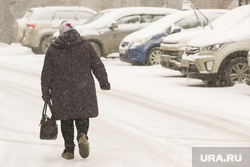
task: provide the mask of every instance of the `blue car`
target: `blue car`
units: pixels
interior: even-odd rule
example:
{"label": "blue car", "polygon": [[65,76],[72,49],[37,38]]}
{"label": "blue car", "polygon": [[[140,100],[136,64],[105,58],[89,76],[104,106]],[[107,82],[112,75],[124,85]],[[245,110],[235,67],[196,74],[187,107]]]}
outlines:
{"label": "blue car", "polygon": [[[167,16],[144,28],[129,35],[124,38],[120,44],[119,49],[120,60],[126,62],[134,64],[147,65],[154,65],[160,63],[160,57],[161,53],[160,48],[160,44],[162,41],[162,39],[168,35],[179,32],[184,30],[201,26],[206,26],[208,23],[207,18],[211,22],[220,16],[226,13],[229,10],[215,9],[202,9],[204,10],[195,11],[191,10],[178,12]],[[206,18],[203,16],[205,14]]]}

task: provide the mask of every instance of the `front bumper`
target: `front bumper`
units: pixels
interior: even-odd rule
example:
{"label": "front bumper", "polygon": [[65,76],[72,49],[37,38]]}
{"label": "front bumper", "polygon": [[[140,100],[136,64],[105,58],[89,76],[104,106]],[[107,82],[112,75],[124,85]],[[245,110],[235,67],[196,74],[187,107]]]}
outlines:
{"label": "front bumper", "polygon": [[141,47],[131,48],[127,47],[126,49],[126,47],[122,48],[120,46],[119,50],[120,58],[121,61],[132,63],[141,63],[145,62],[146,58],[147,50],[146,52],[145,48]]}
{"label": "front bumper", "polygon": [[183,69],[187,74],[188,77],[193,78],[204,80],[213,80],[218,74],[218,64],[215,63],[216,57],[217,56],[206,54],[208,55],[202,55],[202,56],[197,53],[197,54],[190,55],[186,55],[186,53],[183,54],[183,58],[181,61],[181,65]]}
{"label": "front bumper", "polygon": [[200,73],[199,71],[193,63],[189,63],[189,67],[188,68],[186,67],[182,67],[183,72],[188,75],[187,76],[187,77],[192,78],[198,79],[210,81],[208,80],[215,80],[213,79],[217,78],[217,73]]}
{"label": "front bumper", "polygon": [[161,62],[160,63],[162,66],[163,67],[175,70],[182,70],[181,62],[181,58],[182,58],[183,51],[162,51],[162,54],[160,58],[161,58]]}

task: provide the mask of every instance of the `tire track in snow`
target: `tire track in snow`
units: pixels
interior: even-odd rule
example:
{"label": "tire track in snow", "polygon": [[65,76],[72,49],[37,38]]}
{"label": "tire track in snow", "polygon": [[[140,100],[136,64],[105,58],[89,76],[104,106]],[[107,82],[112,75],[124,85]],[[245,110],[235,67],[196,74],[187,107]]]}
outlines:
{"label": "tire track in snow", "polygon": [[128,102],[146,107],[156,111],[159,112],[181,119],[187,120],[193,123],[215,129],[216,131],[219,127],[219,129],[224,130],[237,136],[238,137],[242,137],[249,141],[250,138],[250,133],[249,135],[250,127],[250,126],[245,124],[241,122],[238,122],[225,116],[223,117],[213,114],[199,111],[199,110],[196,111],[192,108],[191,110],[186,107],[174,106],[170,104],[164,103],[159,102],[151,99],[146,98],[118,90],[112,89],[108,94],[98,91],[98,93],[103,95],[106,96],[111,96],[119,99]]}
{"label": "tire track in snow", "polygon": [[[97,89],[97,93],[103,96],[115,98],[119,100],[153,110],[157,112],[163,113],[176,118],[187,121],[215,130],[220,129],[226,131],[231,134],[238,137],[246,140],[250,139],[249,135],[246,133],[250,130],[248,126],[238,122],[232,120],[207,113],[202,113],[198,111],[191,110],[184,107],[178,107],[170,104],[164,103],[138,96],[125,92],[113,89],[107,93],[105,93]],[[150,131],[142,127],[138,126],[135,127],[135,124],[129,120],[124,120],[120,119],[116,122],[119,123],[126,124],[129,128],[124,129],[123,125],[114,127],[114,126],[108,119],[104,119],[103,122],[106,126],[108,130],[111,127],[117,129],[115,130],[130,139],[131,144],[139,144],[138,149],[140,146],[145,147],[138,151],[139,154],[143,150],[150,155],[155,153],[158,157],[160,153],[154,150],[157,148],[154,144],[145,142],[144,136],[136,136],[137,132],[150,135]],[[37,98],[38,93],[37,89],[31,88],[28,86],[28,82],[24,84],[25,83],[16,83],[14,78],[13,80],[3,83],[0,85],[5,86],[30,95]],[[5,70],[12,70],[15,74],[19,73],[21,77],[25,78],[32,77],[30,78],[39,77],[39,73],[36,73],[19,69],[18,68],[6,67]],[[175,146],[177,150],[181,147],[188,147],[190,146],[175,140],[180,138],[186,141],[185,137],[180,137],[172,138],[174,140],[165,141],[161,141],[166,139],[165,135],[163,140],[159,137],[158,141],[162,143],[169,143],[174,146]],[[171,159],[177,156],[174,153],[168,157],[164,157],[165,159],[174,164],[176,162]],[[18,141],[1,138],[7,142],[17,142],[29,144],[29,142],[23,141]],[[112,146],[111,151],[131,151],[124,149],[116,149]],[[188,138],[188,140],[196,140],[200,140],[199,138]],[[108,148],[96,147],[96,149],[106,149]],[[200,139],[205,141],[206,139]],[[171,137],[169,135],[169,140]]]}

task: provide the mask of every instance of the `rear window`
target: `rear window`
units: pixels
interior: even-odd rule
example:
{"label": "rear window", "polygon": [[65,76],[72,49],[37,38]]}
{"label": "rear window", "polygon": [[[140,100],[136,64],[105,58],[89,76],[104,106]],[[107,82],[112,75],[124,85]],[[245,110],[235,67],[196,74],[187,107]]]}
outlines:
{"label": "rear window", "polygon": [[75,16],[73,11],[58,11],[60,12],[56,12],[53,19],[64,20],[75,20]]}

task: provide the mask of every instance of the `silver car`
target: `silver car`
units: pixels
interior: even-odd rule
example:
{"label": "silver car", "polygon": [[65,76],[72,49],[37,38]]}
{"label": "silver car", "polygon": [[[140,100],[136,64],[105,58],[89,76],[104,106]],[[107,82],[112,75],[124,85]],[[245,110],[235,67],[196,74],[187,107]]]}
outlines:
{"label": "silver car", "polygon": [[48,47],[51,42],[51,36],[58,30],[60,23],[64,20],[70,21],[74,25],[78,25],[84,23],[96,14],[96,12],[88,8],[82,7],[40,7],[38,8],[32,8],[28,10],[22,19],[17,20],[18,26],[19,27],[18,34],[18,39],[22,45],[31,48],[34,53],[38,54],[42,54],[46,53]]}
{"label": "silver car", "polygon": [[174,12],[178,12],[180,10],[166,8],[148,7],[129,7],[125,8],[121,8],[104,10],[100,11],[97,15],[89,20],[82,26],[76,26],[76,28],[82,36],[89,40],[94,47],[99,56],[103,56],[104,57],[114,52],[119,52],[119,45],[123,38],[129,34],[142,28],[143,28],[159,19]]}

